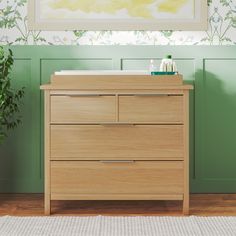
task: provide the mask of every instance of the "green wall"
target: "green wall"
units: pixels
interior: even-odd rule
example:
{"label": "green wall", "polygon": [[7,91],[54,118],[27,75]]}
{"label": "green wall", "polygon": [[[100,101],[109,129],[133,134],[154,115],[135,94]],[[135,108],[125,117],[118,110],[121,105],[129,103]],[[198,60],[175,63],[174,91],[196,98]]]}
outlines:
{"label": "green wall", "polygon": [[0,192],[43,192],[43,98],[39,88],[40,84],[48,82],[51,74],[56,70],[67,69],[147,69],[150,59],[155,59],[158,63],[164,55],[170,54],[174,56],[180,71],[184,76],[186,83],[194,84],[195,90],[191,92],[190,105],[190,159],[191,192],[197,192],[236,193],[236,78],[235,73],[236,69],[236,46],[223,46],[219,47],[213,46],[13,46],[15,61],[12,77],[16,87],[26,86],[26,94],[22,108],[23,123],[15,130],[10,132],[7,140],[0,148]]}

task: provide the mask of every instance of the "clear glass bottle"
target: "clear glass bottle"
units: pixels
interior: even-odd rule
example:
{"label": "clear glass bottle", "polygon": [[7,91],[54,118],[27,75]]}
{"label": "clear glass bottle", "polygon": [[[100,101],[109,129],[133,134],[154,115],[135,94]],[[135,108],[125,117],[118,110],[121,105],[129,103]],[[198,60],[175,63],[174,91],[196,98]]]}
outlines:
{"label": "clear glass bottle", "polygon": [[156,67],[155,63],[153,59],[151,61],[150,59],[149,69],[150,75],[152,72],[156,72],[157,70],[157,65]]}

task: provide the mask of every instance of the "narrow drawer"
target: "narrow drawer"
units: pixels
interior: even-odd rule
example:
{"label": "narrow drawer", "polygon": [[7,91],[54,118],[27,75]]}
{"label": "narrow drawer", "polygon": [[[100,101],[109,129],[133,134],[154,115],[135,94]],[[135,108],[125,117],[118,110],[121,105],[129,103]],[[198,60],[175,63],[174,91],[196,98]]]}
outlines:
{"label": "narrow drawer", "polygon": [[70,195],[72,199],[80,196],[91,199],[92,195],[96,199],[106,199],[106,195],[110,197],[114,194],[113,200],[114,199],[124,198],[125,196],[138,199],[148,199],[147,195],[154,195],[183,194],[183,161],[140,161],[119,163],[113,162],[85,161],[51,161],[51,190],[52,198],[56,198],[56,196]]}
{"label": "narrow drawer", "polygon": [[124,122],[147,122],[168,123],[183,123],[183,96],[166,95],[164,94],[157,95],[143,94],[144,95],[126,96],[119,96],[119,121]]}
{"label": "narrow drawer", "polygon": [[68,123],[91,122],[114,122],[116,118],[115,117],[116,113],[115,96],[110,96],[88,95],[68,95],[64,96],[51,96],[51,123]]}
{"label": "narrow drawer", "polygon": [[142,159],[146,160],[151,159],[157,160],[160,159],[176,158],[181,159],[183,158],[183,125],[118,125],[51,125],[51,158],[56,160],[59,159],[71,159],[75,158],[81,160],[97,160],[113,158],[114,159],[130,159],[130,158],[139,160]]}

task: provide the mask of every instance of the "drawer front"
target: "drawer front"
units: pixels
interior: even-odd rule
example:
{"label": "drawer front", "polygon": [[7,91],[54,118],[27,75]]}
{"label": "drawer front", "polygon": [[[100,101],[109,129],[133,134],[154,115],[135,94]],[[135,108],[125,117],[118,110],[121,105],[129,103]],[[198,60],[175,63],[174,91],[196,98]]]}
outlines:
{"label": "drawer front", "polygon": [[115,96],[99,96],[89,95],[85,96],[79,95],[69,95],[67,96],[51,96],[51,123],[67,123],[90,122],[114,122],[116,118],[116,102]]}
{"label": "drawer front", "polygon": [[160,194],[183,194],[183,161],[140,161],[123,163],[109,162],[106,163],[97,161],[51,161],[51,194],[87,195],[94,194],[100,195],[111,194],[141,194],[153,194],[151,195]]}
{"label": "drawer front", "polygon": [[148,95],[136,95],[134,96],[119,96],[119,121],[124,122],[145,122],[176,123],[183,123],[183,96],[153,95],[154,96]]}
{"label": "drawer front", "polygon": [[182,159],[183,155],[183,125],[111,125],[51,125],[51,159],[61,159],[74,158],[81,159],[102,160],[111,158],[115,160],[120,158],[125,159],[145,159],[143,160],[152,159],[178,158]]}

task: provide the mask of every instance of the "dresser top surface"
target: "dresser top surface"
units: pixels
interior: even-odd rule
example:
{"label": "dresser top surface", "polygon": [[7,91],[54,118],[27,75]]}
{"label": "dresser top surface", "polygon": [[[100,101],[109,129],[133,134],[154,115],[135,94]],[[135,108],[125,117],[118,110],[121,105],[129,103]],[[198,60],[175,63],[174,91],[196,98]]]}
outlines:
{"label": "dresser top surface", "polygon": [[193,85],[185,84],[184,85],[182,75],[175,75],[153,76],[146,74],[110,74],[74,74],[68,75],[59,74],[54,74],[51,76],[51,80],[49,84],[42,85],[39,89],[46,90],[137,90],[141,89],[162,90],[166,89],[171,90],[188,90],[193,89]]}

